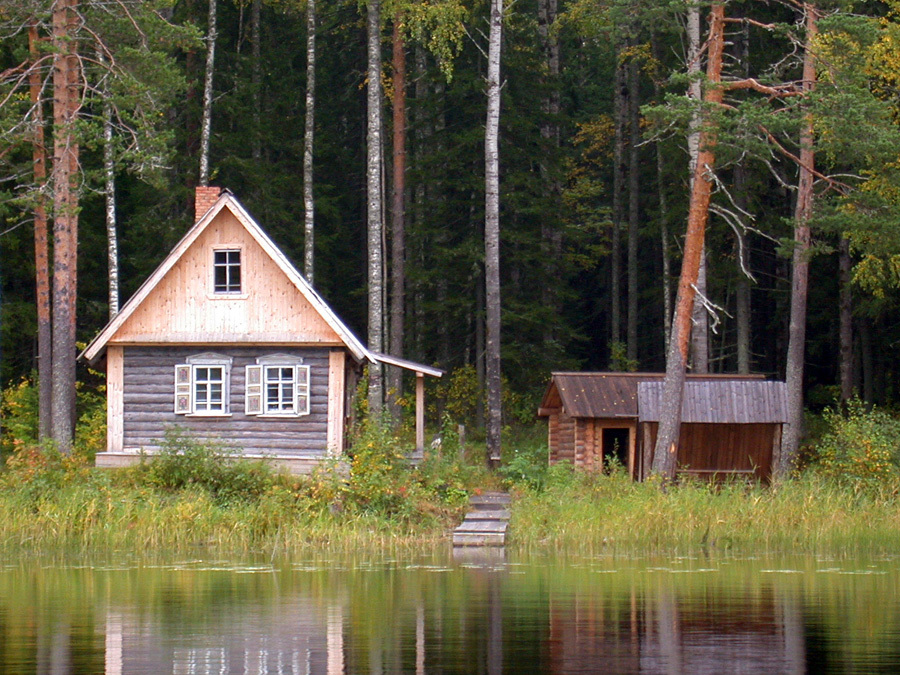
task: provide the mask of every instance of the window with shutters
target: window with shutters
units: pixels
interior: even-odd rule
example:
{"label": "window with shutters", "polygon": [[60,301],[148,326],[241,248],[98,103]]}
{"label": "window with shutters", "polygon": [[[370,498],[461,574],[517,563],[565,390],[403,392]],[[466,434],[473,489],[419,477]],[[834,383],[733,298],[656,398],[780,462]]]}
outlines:
{"label": "window with shutters", "polygon": [[285,355],[271,355],[257,359],[257,364],[246,366],[245,414],[251,415],[279,417],[308,415],[310,411],[310,367],[303,364],[302,358]]}
{"label": "window with shutters", "polygon": [[189,416],[227,416],[229,412],[231,358],[216,354],[202,354],[186,358],[186,363],[175,365],[174,413]]}

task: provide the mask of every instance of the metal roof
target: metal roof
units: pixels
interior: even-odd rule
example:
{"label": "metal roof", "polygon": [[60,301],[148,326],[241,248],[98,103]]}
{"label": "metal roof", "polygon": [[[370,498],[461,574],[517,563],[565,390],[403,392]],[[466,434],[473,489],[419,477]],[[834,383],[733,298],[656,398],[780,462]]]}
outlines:
{"label": "metal roof", "polygon": [[[554,372],[543,399],[540,414],[549,414],[550,410],[562,408],[568,416],[580,418],[593,418],[638,417],[638,385],[642,382],[662,382],[664,374],[658,373],[584,372]],[[703,375],[687,374],[687,381],[711,381],[764,382],[761,375],[729,375],[715,374]]]}
{"label": "metal roof", "polygon": [[[722,423],[726,424],[787,423],[786,386],[784,382],[719,380],[715,381],[687,381],[685,385],[682,407],[682,423]],[[640,422],[658,422],[660,418],[660,405],[663,387],[662,381],[644,381],[638,383],[638,414]]]}

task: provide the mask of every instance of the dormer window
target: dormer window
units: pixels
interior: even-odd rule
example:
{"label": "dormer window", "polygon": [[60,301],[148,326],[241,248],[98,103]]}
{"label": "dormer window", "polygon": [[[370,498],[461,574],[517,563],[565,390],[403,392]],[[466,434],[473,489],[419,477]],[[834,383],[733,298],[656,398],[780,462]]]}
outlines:
{"label": "dormer window", "polygon": [[241,251],[237,249],[214,250],[213,271],[213,289],[215,294],[240,294],[242,290],[241,285]]}

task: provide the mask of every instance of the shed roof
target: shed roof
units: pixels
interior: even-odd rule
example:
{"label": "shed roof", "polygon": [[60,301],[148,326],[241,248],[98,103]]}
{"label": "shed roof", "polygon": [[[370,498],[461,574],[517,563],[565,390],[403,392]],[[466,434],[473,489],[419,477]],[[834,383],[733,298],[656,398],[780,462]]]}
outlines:
{"label": "shed roof", "polygon": [[[545,416],[552,410],[562,408],[568,416],[579,418],[591,418],[638,417],[638,385],[642,382],[662,382],[664,374],[658,373],[584,372],[554,372],[543,399],[539,414]],[[712,374],[704,375],[688,374],[686,378],[690,381],[763,381],[762,375],[730,375]]]}
{"label": "shed roof", "polygon": [[[687,381],[685,385],[682,407],[682,423],[756,424],[788,423],[785,382],[741,380],[719,380],[715,381]],[[660,418],[663,384],[661,380],[639,382],[637,387],[638,403],[638,417],[641,422],[659,422]]]}

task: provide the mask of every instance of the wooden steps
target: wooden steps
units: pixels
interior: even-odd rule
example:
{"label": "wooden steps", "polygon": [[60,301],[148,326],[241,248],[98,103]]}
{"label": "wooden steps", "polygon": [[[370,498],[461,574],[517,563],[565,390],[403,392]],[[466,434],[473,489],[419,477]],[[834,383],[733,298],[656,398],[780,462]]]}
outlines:
{"label": "wooden steps", "polygon": [[510,514],[508,507],[511,499],[507,493],[494,492],[470,497],[470,510],[465,517],[464,521],[454,530],[452,541],[454,547],[484,546],[493,547],[504,547]]}

